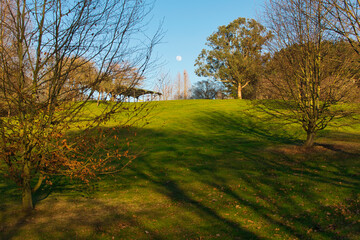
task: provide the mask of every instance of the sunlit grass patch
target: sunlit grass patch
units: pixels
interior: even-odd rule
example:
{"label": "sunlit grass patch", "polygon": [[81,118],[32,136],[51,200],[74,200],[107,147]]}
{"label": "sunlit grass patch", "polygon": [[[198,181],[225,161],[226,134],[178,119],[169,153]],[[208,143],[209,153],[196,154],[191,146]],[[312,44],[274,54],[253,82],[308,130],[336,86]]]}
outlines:
{"label": "sunlit grass patch", "polygon": [[3,199],[0,216],[0,234],[1,238],[24,239],[48,239],[52,236],[59,239],[77,238],[82,239],[267,239],[358,239],[360,221],[360,151],[358,147],[360,140],[360,129],[357,125],[351,128],[330,128],[320,134],[313,151],[301,148],[303,137],[298,126],[283,125],[279,122],[269,123],[248,115],[249,102],[232,100],[220,101],[191,100],[181,101],[160,102],[145,127],[133,127],[129,130],[116,128],[116,122],[109,122],[108,131],[109,137],[106,150],[116,149],[114,135],[125,136],[133,139],[128,150],[138,156],[129,166],[118,173],[110,176],[102,176],[101,180],[84,187],[75,182],[61,179],[52,187],[44,190],[32,216],[24,216],[17,210],[20,206],[15,197],[14,186],[3,180],[0,181],[0,189]]}

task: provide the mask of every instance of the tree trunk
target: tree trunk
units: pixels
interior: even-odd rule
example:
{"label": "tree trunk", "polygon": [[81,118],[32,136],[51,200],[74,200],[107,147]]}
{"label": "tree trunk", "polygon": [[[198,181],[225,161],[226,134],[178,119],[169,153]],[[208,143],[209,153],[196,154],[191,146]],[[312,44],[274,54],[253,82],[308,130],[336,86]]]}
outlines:
{"label": "tree trunk", "polygon": [[30,183],[31,178],[30,177],[30,170],[28,165],[26,163],[23,170],[22,190],[22,204],[23,208],[25,211],[29,211],[33,209],[32,191]]}
{"label": "tree trunk", "polygon": [[306,148],[310,148],[314,145],[315,133],[313,132],[307,132],[307,139],[304,145]]}
{"label": "tree trunk", "polygon": [[37,183],[34,187],[33,189],[32,187],[32,193],[35,193],[41,186],[44,179],[44,176],[41,174],[39,174],[39,178]]}
{"label": "tree trunk", "polygon": [[237,99],[242,99],[242,86],[240,82],[239,82],[237,86]]}
{"label": "tree trunk", "polygon": [[100,92],[98,93],[97,106],[99,106],[100,100]]}

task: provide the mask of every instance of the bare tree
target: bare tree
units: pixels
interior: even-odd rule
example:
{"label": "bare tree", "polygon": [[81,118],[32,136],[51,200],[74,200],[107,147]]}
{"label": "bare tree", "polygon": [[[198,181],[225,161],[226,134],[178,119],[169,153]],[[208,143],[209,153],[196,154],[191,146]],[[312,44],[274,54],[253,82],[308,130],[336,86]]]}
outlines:
{"label": "bare tree", "polygon": [[274,91],[282,101],[277,101],[278,105],[267,108],[269,113],[282,118],[287,121],[299,123],[307,134],[306,147],[311,147],[314,143],[314,139],[317,132],[327,127],[329,123],[335,119],[340,118],[352,113],[334,106],[343,100],[355,86],[354,79],[356,75],[351,69],[351,65],[357,62],[352,56],[333,54],[342,43],[334,40],[327,30],[327,11],[322,7],[323,0],[270,0],[267,5],[266,14],[270,28],[274,34],[274,39],[270,47],[272,58],[268,66],[267,80],[272,84]]}
{"label": "bare tree", "polygon": [[176,99],[183,99],[183,83],[181,78],[181,74],[179,73],[178,72],[176,82],[177,92],[175,98]]}
{"label": "bare tree", "polygon": [[164,74],[163,72],[160,76],[160,77],[158,80],[157,86],[155,87],[156,91],[157,91],[161,93],[161,98],[164,100],[168,100],[173,99],[174,95],[174,91],[175,87],[174,81],[169,77],[169,74]]}
{"label": "bare tree", "polygon": [[[45,178],[53,174],[63,174],[73,177],[94,177],[98,173],[106,169],[110,156],[91,158],[81,154],[84,140],[78,139],[75,145],[71,145],[66,137],[67,129],[77,126],[82,130],[94,128],[107,121],[111,116],[129,108],[120,102],[106,105],[102,107],[99,114],[91,114],[83,109],[88,105],[88,100],[93,99],[97,89],[107,78],[113,70],[112,66],[125,62],[133,69],[137,69],[137,74],[131,79],[129,87],[136,85],[148,66],[152,49],[159,39],[158,33],[152,38],[141,36],[143,32],[144,20],[151,8],[151,4],[140,0],[91,0],[68,1],[60,0],[1,0],[0,47],[0,101],[4,109],[12,111],[10,115],[0,117],[0,166],[3,173],[18,184],[22,191],[22,203],[24,209],[33,209],[32,193],[38,189]],[[79,84],[74,84],[74,75],[90,63],[94,65],[92,76],[85,81],[81,80]],[[114,157],[119,159],[122,154],[117,153]],[[34,178],[38,179],[37,184],[33,185]],[[73,99],[83,99],[74,102]],[[138,42],[133,41],[140,38]]]}
{"label": "bare tree", "polygon": [[323,0],[322,5],[327,13],[327,19],[328,28],[347,40],[358,54],[360,54],[360,1],[356,0]]}
{"label": "bare tree", "polygon": [[184,99],[188,99],[189,89],[189,87],[190,83],[188,74],[186,70],[184,70],[183,76],[183,80],[184,94],[183,92],[184,96]]}

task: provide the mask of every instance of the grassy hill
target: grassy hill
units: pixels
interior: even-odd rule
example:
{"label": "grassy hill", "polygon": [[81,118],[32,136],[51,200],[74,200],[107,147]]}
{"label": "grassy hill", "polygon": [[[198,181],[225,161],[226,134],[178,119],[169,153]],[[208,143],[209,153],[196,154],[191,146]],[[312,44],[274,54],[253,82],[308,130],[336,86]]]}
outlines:
{"label": "grassy hill", "polygon": [[280,121],[263,122],[260,113],[254,113],[250,108],[249,102],[236,100],[189,100],[160,102],[148,118],[149,124],[142,128],[134,126],[130,131],[116,127],[116,122],[110,122],[107,127],[111,132],[109,139],[109,149],[123,146],[121,141],[115,141],[111,136],[116,135],[123,139],[135,135],[129,151],[139,156],[127,168],[113,176],[107,176],[87,187],[62,179],[56,179],[54,186],[45,186],[37,197],[36,210],[30,215],[25,215],[19,211],[20,201],[14,185],[4,179],[0,179],[0,239],[359,239],[360,231],[360,126],[327,129],[319,135],[316,146],[313,151],[304,150],[301,146],[304,136],[297,126],[286,125]]}

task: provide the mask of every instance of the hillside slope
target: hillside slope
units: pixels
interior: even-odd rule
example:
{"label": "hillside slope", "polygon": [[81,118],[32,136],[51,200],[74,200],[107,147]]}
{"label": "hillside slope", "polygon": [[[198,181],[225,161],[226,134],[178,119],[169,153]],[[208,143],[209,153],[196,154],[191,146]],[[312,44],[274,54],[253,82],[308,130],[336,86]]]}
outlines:
{"label": "hillside slope", "polygon": [[319,136],[317,145],[312,152],[301,148],[303,137],[301,130],[297,126],[285,125],[280,121],[262,122],[261,113],[254,113],[250,108],[249,102],[241,100],[188,100],[178,101],[158,102],[143,128],[133,126],[130,132],[116,127],[114,121],[105,127],[112,131],[108,138],[109,151],[117,146],[113,134],[122,138],[134,136],[129,151],[138,156],[128,167],[112,176],[105,176],[87,188],[70,181],[59,179],[56,186],[43,188],[33,215],[24,215],[17,210],[19,206],[13,186],[4,180],[0,180],[0,196],[6,196],[0,206],[0,239],[46,239],[50,238],[65,239],[73,238],[82,239],[358,239],[360,219],[360,128],[330,128]]}

